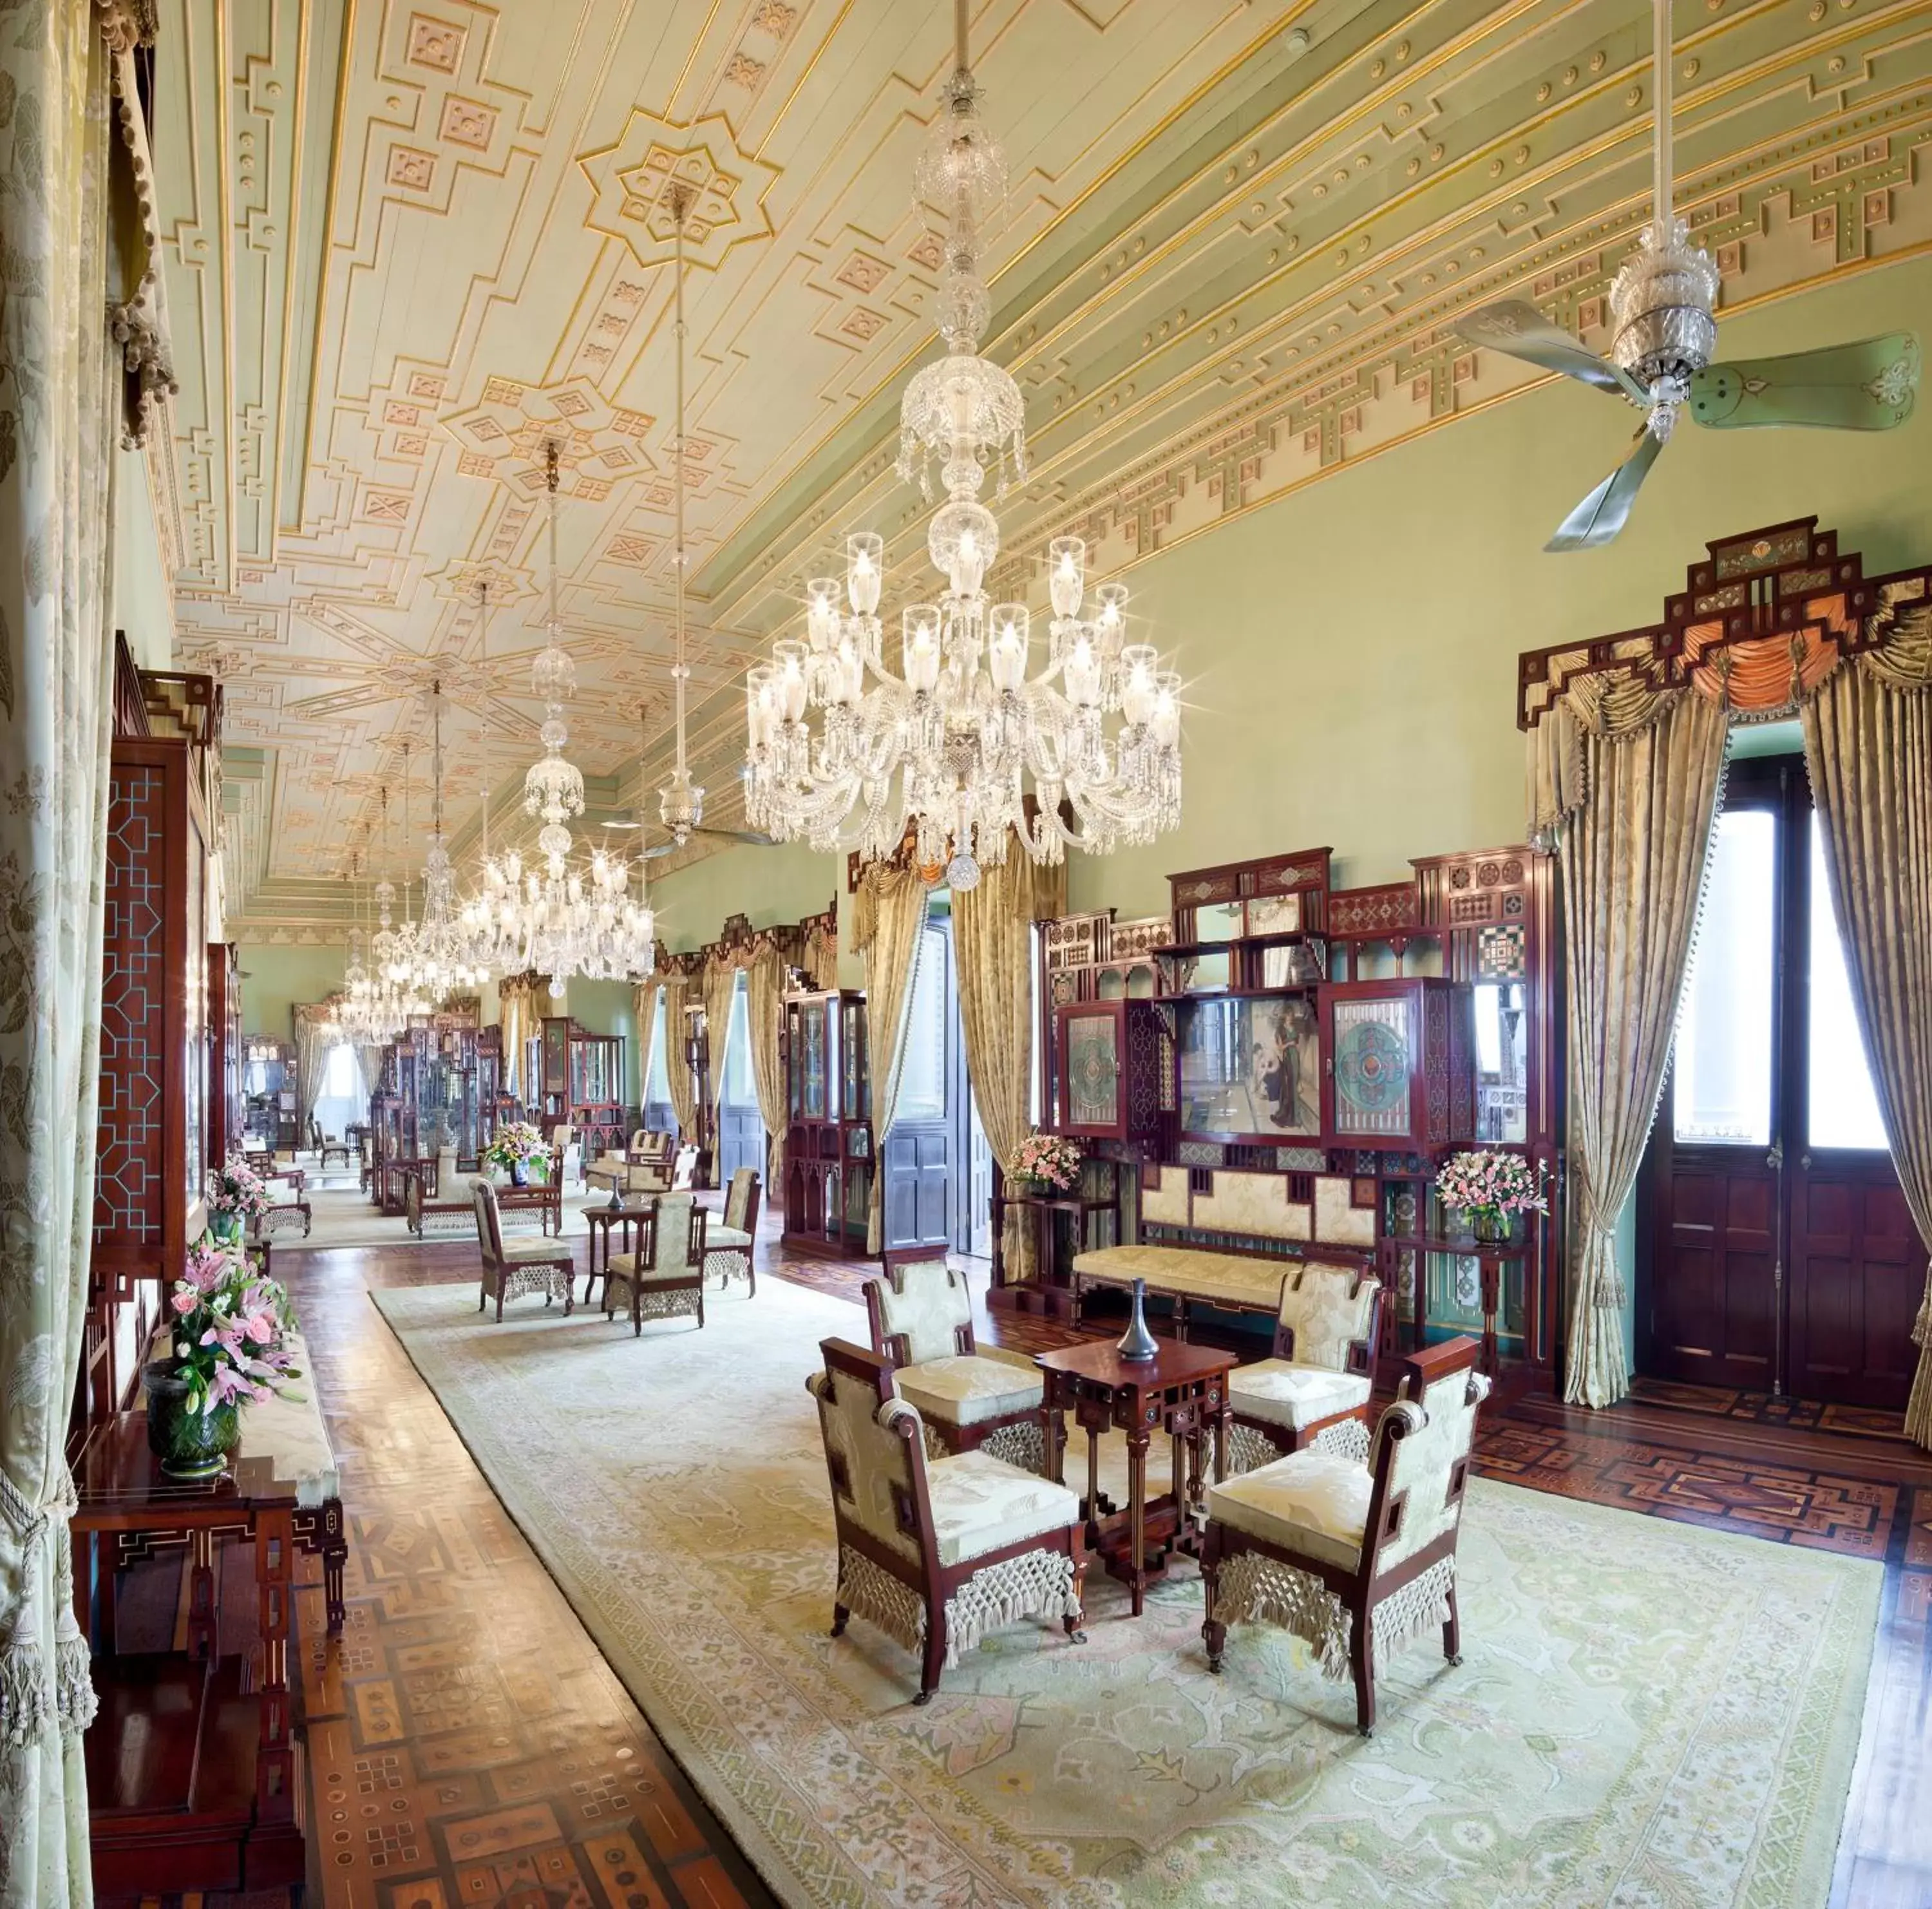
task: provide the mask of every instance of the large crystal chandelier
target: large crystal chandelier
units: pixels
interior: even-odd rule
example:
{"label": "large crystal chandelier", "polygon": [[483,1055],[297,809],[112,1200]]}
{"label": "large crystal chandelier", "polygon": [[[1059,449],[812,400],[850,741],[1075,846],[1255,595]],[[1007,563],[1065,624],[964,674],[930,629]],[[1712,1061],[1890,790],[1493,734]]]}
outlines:
{"label": "large crystal chandelier", "polygon": [[[400,928],[392,926],[391,912],[396,892],[386,875],[375,887],[380,925],[370,944],[374,1018],[385,1031],[376,1037],[384,1041],[398,1039],[412,1018],[428,1016],[433,1007],[417,984],[413,960],[416,942],[416,927],[409,917],[406,876],[404,894],[404,922]],[[381,791],[383,863],[388,863],[388,792],[386,785]],[[405,746],[405,803],[407,799],[406,743]]]}
{"label": "large crystal chandelier", "polygon": [[560,452],[554,442],[548,446],[549,597],[546,644],[532,668],[532,689],[547,710],[539,734],[546,752],[525,776],[524,805],[526,814],[543,822],[536,839],[542,860],[528,869],[514,849],[496,859],[485,854],[478,887],[460,913],[460,944],[468,963],[507,974],[532,969],[549,975],[552,995],[561,995],[571,975],[617,980],[650,971],[655,956],[655,918],[642,887],[632,896],[628,860],[598,845],[580,869],[571,866],[569,821],[584,810],[583,775],[562,754],[568,735],[564,706],[575,688],[574,667],[561,642],[556,537]]}
{"label": "large crystal chandelier", "polygon": [[746,809],[752,827],[825,851],[856,847],[868,859],[890,855],[911,822],[922,865],[946,865],[953,887],[973,886],[981,865],[1004,861],[1010,827],[1034,860],[1058,863],[1069,844],[1097,854],[1149,841],[1178,824],[1180,809],[1180,680],[1149,644],[1127,642],[1124,586],[1102,585],[1086,617],[1085,545],[1076,536],[1055,539],[1049,550],[1050,617],[1043,667],[1034,677],[1030,611],[1021,602],[989,603],[982,585],[1000,550],[998,520],[978,497],[991,463],[1026,476],[1022,399],[1012,378],[974,349],[990,318],[990,295],[978,272],[979,229],[1005,192],[1005,160],[986,130],[966,49],[965,0],[955,8],[957,62],[916,176],[920,197],[946,214],[946,254],[937,307],[948,356],[915,374],[902,398],[899,475],[927,490],[927,466],[937,456],[947,497],[930,522],[927,549],[946,586],[936,599],[904,609],[897,674],[882,654],[882,539],[871,533],[848,536],[843,607],[836,579],[809,583],[805,640],[782,639],[748,679]]}

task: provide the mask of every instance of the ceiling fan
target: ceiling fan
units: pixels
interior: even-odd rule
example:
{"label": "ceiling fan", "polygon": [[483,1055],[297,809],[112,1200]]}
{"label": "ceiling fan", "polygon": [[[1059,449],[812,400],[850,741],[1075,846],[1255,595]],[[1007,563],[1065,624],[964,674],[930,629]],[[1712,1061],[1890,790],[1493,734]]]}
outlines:
{"label": "ceiling fan", "polygon": [[600,826],[608,831],[639,831],[641,840],[635,857],[639,860],[657,860],[670,854],[692,836],[710,836],[740,845],[775,846],[775,838],[761,833],[703,827],[693,823],[685,830],[682,835],[652,847],[643,846],[643,833],[648,827],[648,813],[643,781],[643,764],[648,746],[648,704],[640,701],[638,710],[640,728],[639,802],[628,819],[614,819],[603,822]]}
{"label": "ceiling fan", "polygon": [[1893,428],[1912,415],[1922,362],[1918,337],[1907,332],[1776,357],[1714,363],[1719,272],[1706,251],[1690,243],[1687,224],[1671,210],[1671,0],[1654,0],[1654,215],[1610,291],[1614,332],[1607,359],[1549,321],[1528,302],[1512,299],[1488,305],[1454,322],[1460,337],[1624,398],[1647,414],[1626,459],[1573,509],[1544,548],[1555,553],[1602,546],[1615,539],[1627,521],[1640,488],[1671,434],[1679,409],[1688,408],[1694,422],[1720,429],[1786,425],[1870,431]]}

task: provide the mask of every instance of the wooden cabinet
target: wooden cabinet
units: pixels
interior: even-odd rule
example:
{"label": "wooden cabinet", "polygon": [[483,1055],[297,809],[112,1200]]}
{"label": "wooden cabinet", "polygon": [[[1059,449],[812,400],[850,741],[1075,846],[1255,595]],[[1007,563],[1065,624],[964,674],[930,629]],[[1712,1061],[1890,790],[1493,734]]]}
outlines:
{"label": "wooden cabinet", "polygon": [[230,1151],[240,1146],[244,1127],[243,1088],[244,1050],[238,947],[231,943],[213,942],[206,947],[209,1037],[209,1131],[208,1155],[211,1165],[225,1160]]}
{"label": "wooden cabinet", "polygon": [[788,1115],[784,1196],[784,1235],[788,1244],[863,1250],[875,1156],[872,1133],[868,1041],[865,995],[856,990],[827,990],[793,992],[784,998],[783,1026]]}
{"label": "wooden cabinet", "polygon": [[581,1143],[586,1162],[604,1151],[622,1151],[628,1141],[623,1076],[624,1037],[592,1034],[567,1016],[545,1016],[527,1044],[526,1062],[528,1078],[535,1086],[525,1097],[530,1117],[545,1129],[558,1122],[568,1122]]}
{"label": "wooden cabinet", "polygon": [[1156,1001],[1127,999],[1077,1002],[1062,1006],[1057,1016],[1055,1049],[1060,1070],[1058,1099],[1060,1131],[1078,1137],[1151,1143],[1160,1136],[1163,1115],[1172,1110],[1173,1009]]}
{"label": "wooden cabinet", "polygon": [[1347,1147],[1423,1152],[1471,1139],[1475,1116],[1470,1001],[1467,988],[1438,978],[1413,979],[1333,984],[1321,991],[1327,1050],[1324,1125],[1331,1144]]}

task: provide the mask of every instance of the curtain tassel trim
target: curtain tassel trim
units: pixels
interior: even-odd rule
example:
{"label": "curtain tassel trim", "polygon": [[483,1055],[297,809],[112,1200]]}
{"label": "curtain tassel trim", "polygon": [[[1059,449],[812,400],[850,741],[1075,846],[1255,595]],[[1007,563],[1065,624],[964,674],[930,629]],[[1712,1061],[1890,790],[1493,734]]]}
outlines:
{"label": "curtain tassel trim", "polygon": [[68,1523],[78,1503],[70,1472],[62,1464],[53,1493],[37,1508],[4,1473],[0,1470],[0,1514],[14,1526],[20,1540],[21,1599],[0,1643],[0,1742],[17,1749],[40,1741],[57,1714],[64,1731],[77,1734],[94,1720],[98,1703],[91,1682],[91,1653],[68,1599],[56,1594],[55,1676],[50,1685],[42,1649],[34,1634],[33,1599],[36,1554],[52,1539],[56,1550],[52,1580],[57,1587],[71,1583],[72,1568]]}

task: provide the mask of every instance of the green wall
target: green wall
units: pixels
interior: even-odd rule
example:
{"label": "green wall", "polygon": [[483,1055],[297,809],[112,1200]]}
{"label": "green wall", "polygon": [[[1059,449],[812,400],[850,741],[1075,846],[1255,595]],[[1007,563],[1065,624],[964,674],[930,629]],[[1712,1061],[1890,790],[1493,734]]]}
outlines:
{"label": "green wall", "polygon": [[240,944],[244,1031],[287,1041],[294,1037],[290,1010],[294,1005],[319,1001],[340,986],[346,956],[342,947],[280,946],[244,943]]}
{"label": "green wall", "polygon": [[746,914],[754,929],[795,922],[821,912],[836,898],[841,940],[841,981],[844,986],[863,986],[862,962],[850,952],[852,905],[845,890],[846,857],[814,853],[802,844],[776,847],[740,846],[710,857],[651,884],[658,937],[673,953],[688,952],[716,938],[724,920],[734,914]]}
{"label": "green wall", "polygon": [[624,1097],[628,1105],[638,1105],[640,1100],[640,1058],[635,1019],[634,990],[628,982],[575,978],[568,982],[564,1002],[545,1011],[566,1012],[589,1032],[621,1035],[626,1039]]}
{"label": "green wall", "polygon": [[[1408,857],[1514,842],[1523,834],[1524,746],[1514,725],[1516,657],[1522,651],[1651,623],[1708,539],[1813,513],[1877,572],[1932,557],[1932,395],[1894,433],[1706,431],[1684,423],[1652,473],[1623,535],[1604,551],[1547,556],[1540,546],[1570,507],[1614,465],[1630,435],[1634,413],[1571,381],[1556,380],[1314,484],[1141,566],[1132,575],[1133,608],[1188,682],[1182,827],[1149,848],[1070,863],[1070,898],[1076,908],[1114,905],[1124,917],[1166,911],[1167,872],[1305,846],[1334,845],[1339,881],[1348,886],[1403,878]],[[1725,356],[1766,355],[1920,325],[1932,314],[1932,260],[1922,258],[1723,322]]]}

